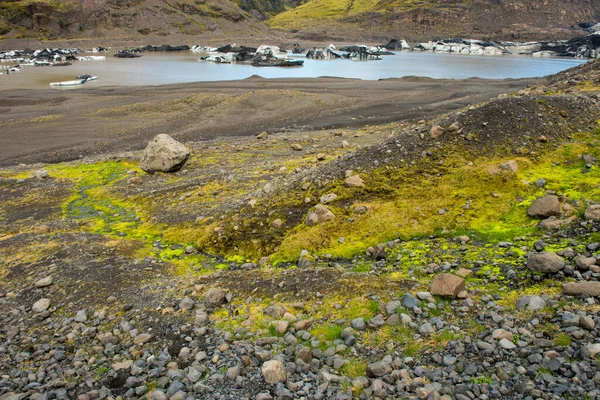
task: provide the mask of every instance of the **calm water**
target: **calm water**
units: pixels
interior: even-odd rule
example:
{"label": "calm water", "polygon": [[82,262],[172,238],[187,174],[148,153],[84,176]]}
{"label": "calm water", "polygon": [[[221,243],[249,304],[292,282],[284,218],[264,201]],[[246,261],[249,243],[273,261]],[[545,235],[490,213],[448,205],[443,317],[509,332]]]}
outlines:
{"label": "calm water", "polygon": [[215,81],[245,79],[253,75],[259,75],[266,78],[311,77],[330,76],[371,80],[408,76],[422,76],[434,78],[463,79],[473,77],[495,79],[537,77],[553,74],[585,62],[584,60],[547,58],[543,59],[524,56],[477,56],[406,52],[399,52],[394,56],[386,56],[383,60],[363,62],[344,60],[321,61],[315,60],[305,60],[304,67],[286,68],[264,68],[235,64],[218,64],[198,62],[198,56],[191,52],[179,53],[145,53],[141,58],[131,59],[117,59],[108,53],[105,61],[78,61],[67,67],[25,67],[19,72],[8,75],[0,75],[0,89],[27,88],[49,88],[50,82],[74,79],[78,75],[85,73],[98,76],[98,81],[86,83],[84,87],[115,85],[156,85],[202,81]]}

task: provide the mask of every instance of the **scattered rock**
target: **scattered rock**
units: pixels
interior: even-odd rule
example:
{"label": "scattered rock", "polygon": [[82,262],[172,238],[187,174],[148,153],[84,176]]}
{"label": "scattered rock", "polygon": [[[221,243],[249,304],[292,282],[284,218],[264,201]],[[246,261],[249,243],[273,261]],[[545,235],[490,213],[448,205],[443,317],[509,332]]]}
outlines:
{"label": "scattered rock", "polygon": [[544,252],[540,253],[536,253],[529,256],[527,262],[527,266],[531,271],[541,273],[555,273],[561,270],[565,267],[565,262],[563,258],[554,253],[550,252]]}
{"label": "scattered rock", "polygon": [[439,137],[443,136],[446,131],[443,127],[438,125],[433,125],[430,130],[430,134],[431,138],[436,139],[441,138]]}
{"label": "scattered rock", "polygon": [[392,372],[392,368],[389,363],[384,361],[381,361],[369,364],[368,363],[366,370],[367,377],[371,378],[375,378],[384,376],[389,374]]}
{"label": "scattered rock", "polygon": [[547,302],[539,296],[535,295],[530,295],[528,296],[524,296],[519,298],[516,302],[516,306],[517,310],[521,311],[526,310],[533,311],[537,311],[545,307]]}
{"label": "scattered rock", "polygon": [[256,138],[260,140],[265,139],[267,139],[269,135],[268,134],[267,132],[262,132],[258,134],[257,133]]}
{"label": "scattered rock", "polygon": [[171,172],[179,170],[186,162],[190,154],[189,150],[181,143],[177,141],[167,134],[159,134],[147,145],[140,163],[140,167],[147,173],[164,172]]}
{"label": "scattered rock", "polygon": [[53,281],[53,277],[52,276],[48,276],[46,277],[41,279],[36,282],[35,285],[38,288],[48,287],[48,286],[52,285]]}
{"label": "scattered rock", "polygon": [[535,218],[543,219],[555,215],[553,216],[559,215],[561,211],[560,207],[560,203],[558,197],[553,195],[548,195],[535,200],[531,205],[528,210],[528,215]]}
{"label": "scattered rock", "polygon": [[518,172],[518,163],[514,160],[509,160],[505,162],[500,164],[500,168],[505,171],[514,173]]}
{"label": "scattered rock", "polygon": [[277,360],[270,360],[263,363],[261,370],[264,378],[267,383],[272,384],[276,384],[280,382],[285,382],[287,379],[287,373],[285,367],[281,361]]}
{"label": "scattered rock", "polygon": [[354,175],[347,177],[344,182],[344,185],[349,188],[361,188],[365,187],[364,183],[362,179],[359,175]]}
{"label": "scattered rock", "polygon": [[228,302],[227,296],[227,292],[225,290],[217,288],[212,288],[207,291],[205,295],[205,299],[206,307],[210,309],[212,308],[216,308]]}
{"label": "scattered rock", "polygon": [[586,220],[596,220],[600,219],[600,204],[595,204],[587,207],[585,211],[584,216]]}
{"label": "scattered rock", "polygon": [[38,314],[42,312],[47,310],[50,306],[50,299],[46,298],[42,298],[33,304],[32,308],[32,312],[36,314]]}
{"label": "scattered rock", "polygon": [[432,295],[436,295],[448,297],[456,297],[458,293],[465,289],[465,280],[455,275],[450,274],[446,273],[442,273],[437,275],[434,277],[431,285],[430,292]]}
{"label": "scattered rock", "polygon": [[564,294],[576,296],[583,294],[586,294],[593,297],[597,297],[600,296],[600,281],[585,281],[581,282],[570,282],[563,285],[562,290]]}
{"label": "scattered rock", "polygon": [[306,225],[311,226],[334,219],[335,215],[330,211],[328,207],[322,204],[315,205],[314,211],[309,212],[306,218],[305,223]]}
{"label": "scattered rock", "polygon": [[35,170],[34,173],[35,178],[40,179],[47,179],[51,176],[49,176],[49,172],[45,169],[37,169],[39,170]]}
{"label": "scattered rock", "polygon": [[295,151],[302,151],[303,149],[303,148],[300,144],[296,143],[290,145],[291,149]]}

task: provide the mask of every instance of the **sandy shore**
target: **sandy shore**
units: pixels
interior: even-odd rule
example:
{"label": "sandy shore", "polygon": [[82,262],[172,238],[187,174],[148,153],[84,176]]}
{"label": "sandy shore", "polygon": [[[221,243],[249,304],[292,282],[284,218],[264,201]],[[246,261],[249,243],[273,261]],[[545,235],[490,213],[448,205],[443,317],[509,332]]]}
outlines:
{"label": "sandy shore", "polygon": [[0,162],[1,166],[38,162],[58,162],[98,153],[141,149],[150,138],[159,133],[167,133],[183,141],[199,141],[225,137],[251,135],[264,131],[273,132],[289,132],[290,136],[296,131],[338,127],[356,127],[400,120],[419,119],[445,113],[492,98],[502,93],[515,91],[530,84],[535,80],[437,80],[411,77],[378,81],[367,81],[330,78],[308,79],[265,79],[257,77],[239,81],[183,84],[154,87],[104,87],[62,92],[51,90],[22,90],[0,91]]}

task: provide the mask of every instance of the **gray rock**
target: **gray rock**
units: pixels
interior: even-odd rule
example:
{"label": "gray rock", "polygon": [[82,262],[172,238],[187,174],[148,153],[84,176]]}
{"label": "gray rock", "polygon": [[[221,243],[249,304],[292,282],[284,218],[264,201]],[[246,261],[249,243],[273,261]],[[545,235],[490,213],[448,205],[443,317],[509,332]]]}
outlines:
{"label": "gray rock", "polygon": [[528,214],[532,217],[542,219],[546,218],[553,215],[559,215],[561,211],[560,208],[560,203],[558,197],[553,195],[549,195],[540,198],[534,201],[528,210]]}
{"label": "gray rock", "polygon": [[392,373],[392,368],[388,362],[382,361],[373,363],[367,365],[366,371],[367,377],[374,378],[380,377]]}
{"label": "gray rock", "polygon": [[357,318],[353,320],[352,320],[350,325],[351,325],[352,328],[357,331],[363,331],[365,330],[367,325],[365,319],[363,318]]}
{"label": "gray rock", "polygon": [[140,168],[149,173],[162,172],[170,172],[179,170],[186,162],[190,154],[189,150],[181,143],[177,141],[167,134],[159,134],[147,145],[140,163]]}
{"label": "gray rock", "polygon": [[216,308],[227,302],[227,293],[225,290],[217,288],[211,288],[206,292],[205,297],[206,307],[210,309],[211,308]]}
{"label": "gray rock", "polygon": [[335,216],[328,207],[322,204],[316,205],[314,210],[309,212],[306,218],[305,223],[307,226],[311,226],[331,220],[335,219]]}
{"label": "gray rock", "polygon": [[44,298],[42,298],[33,304],[32,308],[32,312],[38,314],[42,312],[47,310],[50,306],[50,299]]}
{"label": "gray rock", "polygon": [[565,262],[563,258],[554,253],[550,252],[544,252],[540,253],[537,253],[530,255],[527,261],[527,266],[531,271],[541,273],[555,273],[561,270],[565,267]]}
{"label": "gray rock", "polygon": [[76,322],[83,323],[87,321],[87,317],[86,310],[79,310],[74,318],[75,323]]}
{"label": "gray rock", "polygon": [[593,297],[597,297],[600,296],[600,281],[584,281],[580,282],[570,282],[563,285],[562,289],[564,294],[576,296],[582,294],[586,294]]}
{"label": "gray rock", "polygon": [[368,323],[369,328],[374,329],[378,328],[384,325],[385,321],[382,314],[379,314],[369,320]]}
{"label": "gray rock", "polygon": [[435,276],[431,284],[430,292],[432,295],[436,295],[448,297],[456,297],[459,293],[465,289],[465,280],[455,275],[450,274],[446,273],[442,273]]}
{"label": "gray rock", "polygon": [[595,322],[593,318],[589,316],[581,316],[579,320],[579,326],[580,326],[584,329],[590,331],[594,330],[595,326]]}
{"label": "gray rock", "polygon": [[386,304],[385,309],[387,314],[390,315],[395,314],[397,309],[400,307],[401,303],[402,302],[395,300],[397,301],[392,301]]}
{"label": "gray rock", "polygon": [[181,311],[186,311],[191,310],[194,306],[195,305],[194,301],[190,298],[186,297],[180,301],[179,307]]}
{"label": "gray rock", "polygon": [[409,293],[407,293],[403,296],[402,301],[402,305],[405,309],[410,310],[411,310],[418,305],[418,300],[413,296]]}
{"label": "gray rock", "polygon": [[590,220],[596,220],[600,219],[600,204],[594,204],[596,205],[591,205],[586,208],[584,215],[585,219]]}
{"label": "gray rock", "polygon": [[524,310],[535,311],[539,310],[545,307],[546,303],[540,296],[534,295],[530,295],[528,296],[524,296],[520,298],[516,301],[516,308],[520,311]]}
{"label": "gray rock", "polygon": [[45,169],[37,169],[39,170],[35,170],[34,173],[35,178],[40,179],[47,179],[49,178],[49,174],[47,170]]}
{"label": "gray rock", "polygon": [[261,369],[262,375],[267,383],[272,384],[276,384],[280,382],[285,382],[287,379],[287,373],[285,367],[281,361],[277,360],[270,360],[263,363]]}
{"label": "gray rock", "polygon": [[52,285],[53,281],[53,277],[52,276],[48,276],[46,277],[41,279],[36,282],[35,285],[37,288],[41,288],[46,287]]}

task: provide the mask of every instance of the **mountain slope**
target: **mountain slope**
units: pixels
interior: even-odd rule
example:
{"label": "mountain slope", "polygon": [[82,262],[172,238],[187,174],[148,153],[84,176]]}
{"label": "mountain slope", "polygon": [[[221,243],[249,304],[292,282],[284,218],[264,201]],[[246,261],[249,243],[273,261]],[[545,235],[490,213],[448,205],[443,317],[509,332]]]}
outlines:
{"label": "mountain slope", "polygon": [[303,30],[318,29],[324,27],[333,28],[346,26],[411,39],[442,36],[469,36],[492,37],[496,39],[531,39],[567,37],[578,31],[580,23],[600,20],[600,2],[592,0],[547,0],[542,2],[535,0],[310,0],[294,9],[278,15],[269,22],[271,26],[284,29]]}
{"label": "mountain slope", "polygon": [[140,35],[150,35],[163,36],[175,34],[185,34],[189,35],[208,34],[226,35],[233,32],[259,32],[267,28],[235,2],[227,0],[175,0],[171,1],[149,0],[96,0],[64,1],[58,0],[40,1],[18,0],[16,1],[0,1],[0,33],[10,37],[31,37],[46,38],[65,37],[69,38],[88,37],[111,37]]}

